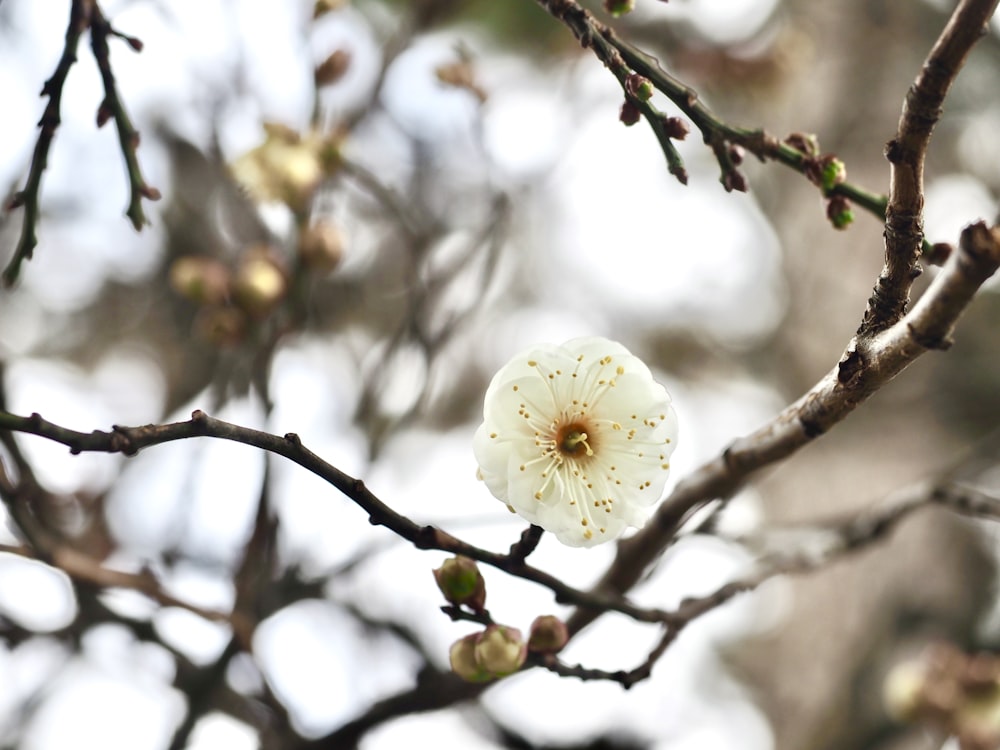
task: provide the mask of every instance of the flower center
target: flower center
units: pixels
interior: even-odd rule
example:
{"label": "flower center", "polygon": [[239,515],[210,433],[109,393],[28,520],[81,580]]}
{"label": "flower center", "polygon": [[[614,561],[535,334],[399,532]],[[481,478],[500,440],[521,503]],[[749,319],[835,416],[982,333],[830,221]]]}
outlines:
{"label": "flower center", "polygon": [[565,456],[577,458],[594,455],[594,451],[589,441],[586,425],[578,422],[574,422],[560,427],[557,433],[555,442],[559,452]]}

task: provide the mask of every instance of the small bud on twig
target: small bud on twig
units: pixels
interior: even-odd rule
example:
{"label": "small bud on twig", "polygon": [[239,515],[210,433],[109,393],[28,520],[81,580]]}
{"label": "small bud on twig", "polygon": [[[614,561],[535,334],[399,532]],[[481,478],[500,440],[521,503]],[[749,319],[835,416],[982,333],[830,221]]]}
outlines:
{"label": "small bud on twig", "polygon": [[825,192],[832,190],[834,186],[843,182],[846,180],[846,167],[843,161],[832,154],[828,154],[819,159],[820,177],[820,185]]}
{"label": "small bud on twig", "polygon": [[620,121],[627,126],[631,126],[637,123],[641,116],[639,109],[633,101],[626,99],[621,108],[619,116]]}
{"label": "small bud on twig", "polygon": [[737,191],[747,193],[748,187],[745,176],[738,170],[733,168],[725,171],[722,180],[722,184],[727,192]]}
{"label": "small bud on twig", "polygon": [[833,227],[839,230],[845,229],[854,221],[854,215],[849,201],[844,197],[840,195],[836,195],[829,199],[827,206],[827,217]]}
{"label": "small bud on twig", "polygon": [[690,132],[690,127],[686,121],[678,117],[669,117],[664,119],[664,129],[669,138],[676,140],[684,140]]}
{"label": "small bud on twig", "polygon": [[632,72],[626,78],[625,87],[629,94],[630,94],[640,101],[648,101],[652,96],[654,92],[654,88],[652,82],[647,78],[637,73]]}
{"label": "small bud on twig", "polygon": [[478,662],[475,655],[476,644],[480,637],[481,633],[473,633],[453,643],[449,651],[449,658],[452,671],[466,681],[475,683],[486,682],[494,678],[493,674],[483,668]]}
{"label": "small bud on twig", "polygon": [[634,0],[604,0],[604,7],[607,12],[614,17],[619,17],[630,12],[634,9]]}
{"label": "small bud on twig", "polygon": [[785,140],[785,143],[806,155],[808,157],[815,157],[819,155],[819,146],[817,137],[812,134],[807,134],[799,132],[791,133]]}
{"label": "small bud on twig", "polygon": [[335,269],[340,263],[343,257],[345,244],[343,235],[339,229],[333,222],[326,220],[321,220],[301,231],[298,242],[298,254],[304,265],[321,273],[327,273]]}
{"label": "small bud on twig", "polygon": [[477,612],[481,612],[484,608],[486,594],[485,581],[475,561],[463,556],[455,556],[444,561],[441,567],[432,571],[438,586],[447,601],[460,606],[464,605]]}
{"label": "small bud on twig", "polygon": [[527,646],[520,631],[514,628],[501,625],[490,625],[479,637],[475,645],[475,658],[477,663],[481,668],[498,677],[503,677],[518,671],[525,662],[527,657]]}
{"label": "small bud on twig", "polygon": [[101,103],[98,108],[96,118],[96,124],[98,128],[102,128],[113,116],[113,111],[109,102],[106,98]]}
{"label": "small bud on twig", "polygon": [[554,615],[544,615],[536,618],[533,622],[529,631],[528,650],[534,653],[553,654],[558,652],[565,646],[569,639],[569,633],[566,624]]}

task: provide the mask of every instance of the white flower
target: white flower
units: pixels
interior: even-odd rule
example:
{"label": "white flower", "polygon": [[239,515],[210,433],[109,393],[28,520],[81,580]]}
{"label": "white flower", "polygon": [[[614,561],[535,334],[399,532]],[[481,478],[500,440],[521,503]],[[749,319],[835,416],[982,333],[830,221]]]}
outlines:
{"label": "white flower", "polygon": [[648,368],[620,344],[600,337],[574,339],[560,346],[541,345],[517,355],[494,376],[485,396],[484,421],[474,436],[473,446],[480,474],[492,494],[525,519],[555,534],[562,543],[572,546],[589,546],[618,538],[627,527],[642,527],[662,493],[677,435],[677,419],[666,390],[654,380]]}

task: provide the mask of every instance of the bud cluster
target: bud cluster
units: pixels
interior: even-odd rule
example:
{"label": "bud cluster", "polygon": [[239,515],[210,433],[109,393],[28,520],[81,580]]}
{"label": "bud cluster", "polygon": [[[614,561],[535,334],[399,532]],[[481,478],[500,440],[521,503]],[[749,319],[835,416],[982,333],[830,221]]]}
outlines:
{"label": "bud cluster", "polygon": [[897,665],[888,675],[884,689],[886,705],[891,715],[899,721],[927,724],[943,730],[956,737],[962,750],[989,750],[1000,746],[1000,655],[989,653],[966,654],[949,644],[943,643],[931,647],[918,659]]}
{"label": "bud cluster", "polygon": [[449,652],[451,668],[459,676],[468,682],[483,682],[507,676],[520,670],[526,662],[530,652],[539,655],[552,655],[561,650],[569,640],[568,629],[562,621],[553,615],[538,616],[532,623],[527,640],[519,629],[493,622],[484,608],[486,594],[485,581],[475,561],[463,556],[455,556],[444,561],[440,568],[433,570],[435,580],[445,599],[461,611],[463,607],[472,612],[464,619],[475,619],[486,624],[485,630],[467,635],[453,643]]}
{"label": "bud cluster", "polygon": [[235,345],[242,341],[249,326],[270,318],[286,299],[297,275],[303,273],[329,274],[341,264],[345,249],[345,239],[338,226],[328,219],[319,219],[299,231],[296,240],[295,258],[291,268],[278,248],[268,243],[253,244],[244,249],[232,264],[207,256],[185,255],[174,260],[169,269],[169,283],[174,292],[196,304],[200,309],[195,324],[196,333],[204,340],[219,345]]}

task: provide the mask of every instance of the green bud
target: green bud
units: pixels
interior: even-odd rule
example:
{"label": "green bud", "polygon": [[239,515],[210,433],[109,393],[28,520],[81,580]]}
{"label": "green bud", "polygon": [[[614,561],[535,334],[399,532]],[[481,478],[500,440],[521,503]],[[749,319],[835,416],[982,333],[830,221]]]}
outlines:
{"label": "green bud", "polygon": [[614,17],[619,17],[630,12],[634,9],[634,0],[604,0],[604,7],[607,12]]}
{"label": "green bud", "polygon": [[839,230],[847,228],[854,220],[854,215],[849,201],[842,196],[836,195],[829,200],[827,206],[827,217],[833,227]]}
{"label": "green bud", "polygon": [[486,598],[485,581],[475,561],[463,556],[455,556],[444,561],[441,567],[432,571],[436,582],[446,600],[455,605],[464,605],[476,611],[482,611]]}
{"label": "green bud", "polygon": [[821,161],[821,185],[824,191],[829,191],[836,185],[845,181],[846,177],[846,166],[840,159],[831,155],[824,157]]}
{"label": "green bud", "polygon": [[654,92],[654,88],[652,82],[647,78],[637,73],[630,73],[627,77],[625,83],[627,91],[638,100],[644,102],[649,100],[652,96]]}

